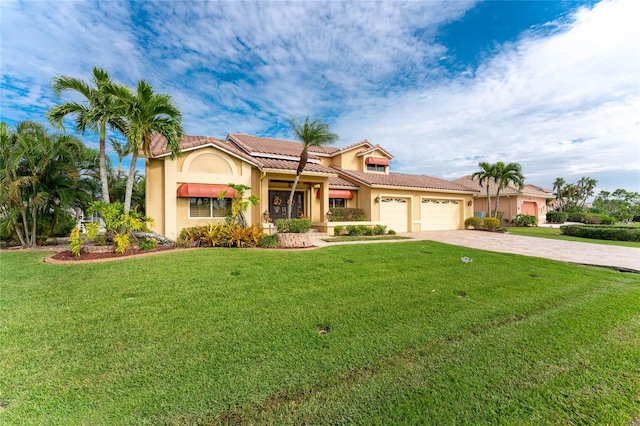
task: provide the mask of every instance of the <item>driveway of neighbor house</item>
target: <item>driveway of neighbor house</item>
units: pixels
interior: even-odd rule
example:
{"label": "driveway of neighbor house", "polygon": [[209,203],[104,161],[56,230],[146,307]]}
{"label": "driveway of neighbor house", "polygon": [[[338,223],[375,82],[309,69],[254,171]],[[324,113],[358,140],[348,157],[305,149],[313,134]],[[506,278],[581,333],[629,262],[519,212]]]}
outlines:
{"label": "driveway of neighbor house", "polygon": [[[410,237],[415,240],[430,240],[448,244],[496,252],[517,254],[588,265],[601,266],[640,272],[640,248],[618,246],[568,241],[508,234],[466,230],[458,230],[456,231],[432,231],[416,233],[405,233],[401,235]],[[319,246],[335,245],[340,243],[327,243],[315,238],[312,245]],[[384,241],[371,241],[370,243],[379,242],[404,241],[408,240],[388,240]],[[352,241],[344,244],[353,244]]]}
{"label": "driveway of neighbor house", "polygon": [[579,242],[488,232],[461,230],[459,231],[435,231],[410,234],[417,239],[431,240],[449,244],[497,252],[517,254],[563,261],[580,264],[611,267],[636,271],[640,272],[640,248],[618,246]]}

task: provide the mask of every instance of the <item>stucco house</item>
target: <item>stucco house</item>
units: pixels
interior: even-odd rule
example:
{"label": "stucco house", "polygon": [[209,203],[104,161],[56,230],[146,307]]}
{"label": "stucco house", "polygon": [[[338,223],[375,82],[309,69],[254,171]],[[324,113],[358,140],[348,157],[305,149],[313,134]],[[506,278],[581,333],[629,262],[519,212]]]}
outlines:
{"label": "stucco house", "polygon": [[[286,217],[286,206],[303,145],[297,142],[230,133],[225,140],[196,136],[184,136],[181,145],[181,155],[171,160],[165,139],[156,134],[151,144],[151,156],[146,159],[146,213],[155,220],[155,231],[175,239],[183,228],[224,220],[230,200],[218,200],[219,192],[227,190],[225,197],[233,196],[233,190],[227,187],[228,183],[241,184],[251,187],[244,196],[255,195],[261,200],[257,206],[248,208],[247,217],[248,224],[262,224],[267,213],[271,220]],[[382,147],[365,140],[342,148],[330,147],[310,147],[309,161],[301,176],[294,198],[292,217],[309,217],[314,228],[332,234],[336,223],[327,221],[327,213],[331,207],[355,207],[364,209],[366,217],[370,223],[382,224],[398,232],[415,232],[425,230],[464,229],[464,218],[474,215],[474,201],[479,191],[458,183],[421,175],[398,174],[390,171],[391,154]]]}
{"label": "stucco house", "polygon": [[[535,216],[539,224],[546,222],[546,215],[548,211],[553,210],[555,197],[553,193],[553,190],[539,186],[530,184],[525,184],[522,190],[512,184],[500,191],[498,211],[503,212],[502,218],[504,222],[508,222],[512,220],[519,214],[525,214]],[[479,215],[487,212],[487,192],[486,188],[487,182],[485,182],[484,186],[480,186],[478,179],[468,175],[452,181],[478,191],[474,204],[474,212]],[[495,200],[497,184],[493,179],[488,183],[491,202],[491,210],[495,209]]]}

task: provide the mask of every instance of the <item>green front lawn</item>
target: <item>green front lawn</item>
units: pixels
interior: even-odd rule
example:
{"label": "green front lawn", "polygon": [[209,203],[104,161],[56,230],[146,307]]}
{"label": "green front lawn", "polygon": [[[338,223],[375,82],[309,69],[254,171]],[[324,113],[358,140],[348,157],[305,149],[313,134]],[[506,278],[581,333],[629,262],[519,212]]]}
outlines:
{"label": "green front lawn", "polygon": [[622,241],[601,240],[584,238],[562,235],[559,228],[537,227],[510,227],[505,229],[507,229],[509,233],[516,235],[520,235],[536,237],[540,237],[554,239],[592,243],[608,245],[612,245],[632,247],[640,247],[640,242]]}
{"label": "green front lawn", "polygon": [[[471,424],[597,424],[626,425],[640,415],[640,276],[534,258],[488,252],[424,241],[349,245],[304,251],[205,249],[173,252],[115,262],[79,265],[43,264],[41,252],[0,252],[0,422],[4,425],[39,424]],[[460,256],[472,257],[473,263],[462,263]]]}

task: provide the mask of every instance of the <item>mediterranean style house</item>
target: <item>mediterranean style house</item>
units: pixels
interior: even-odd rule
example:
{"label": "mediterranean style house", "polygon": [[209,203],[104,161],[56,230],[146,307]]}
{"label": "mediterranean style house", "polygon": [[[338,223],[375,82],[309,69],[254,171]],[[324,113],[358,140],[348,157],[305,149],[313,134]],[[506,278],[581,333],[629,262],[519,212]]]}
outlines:
{"label": "mediterranean style house", "polygon": [[[519,214],[523,214],[535,216],[538,224],[546,222],[546,216],[547,212],[553,210],[555,197],[553,190],[530,184],[525,184],[522,190],[513,185],[509,185],[504,189],[500,191],[500,196],[498,210],[502,213],[502,220],[506,223],[510,222]],[[486,182],[484,187],[481,187],[478,179],[475,179],[470,176],[465,176],[453,181],[454,182],[479,191],[475,203],[475,213],[480,216],[488,211],[487,206]],[[489,183],[489,193],[491,200],[491,209],[495,209],[495,201],[497,184],[493,179]]]}
{"label": "mediterranean style house", "polygon": [[[217,199],[222,190],[226,198],[236,194],[227,184],[241,184],[250,187],[245,196],[256,195],[260,200],[257,206],[250,206],[246,216],[248,224],[260,224],[286,217],[286,207],[303,145],[297,142],[230,133],[225,140],[208,137],[184,136],[181,142],[181,154],[173,160],[167,150],[166,139],[156,134],[151,144],[151,156],[146,159],[146,214],[154,219],[156,232],[175,240],[183,228],[224,220],[230,205],[229,198]],[[313,228],[332,234],[337,222],[331,222],[327,214],[332,207],[364,208],[367,223],[384,225],[397,232],[414,232],[432,230],[464,229],[464,219],[474,214],[474,201],[480,192],[463,184],[427,176],[392,173],[390,167],[391,154],[383,148],[366,140],[342,148],[330,147],[310,147],[309,162],[302,173],[294,195],[292,217],[306,217],[311,219]]]}

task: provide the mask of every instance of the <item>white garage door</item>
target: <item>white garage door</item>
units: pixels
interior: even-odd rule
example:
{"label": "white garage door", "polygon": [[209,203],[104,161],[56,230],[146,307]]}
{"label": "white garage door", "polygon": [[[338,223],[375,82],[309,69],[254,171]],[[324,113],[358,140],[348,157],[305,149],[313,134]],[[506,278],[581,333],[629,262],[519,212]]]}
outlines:
{"label": "white garage door", "polygon": [[441,230],[450,230],[461,229],[461,205],[459,201],[442,199],[423,199],[421,203],[421,227],[422,231]]}
{"label": "white garage door", "polygon": [[388,230],[393,230],[397,232],[408,232],[408,220],[409,204],[407,199],[386,197],[381,199],[380,208],[380,223],[387,226]]}

